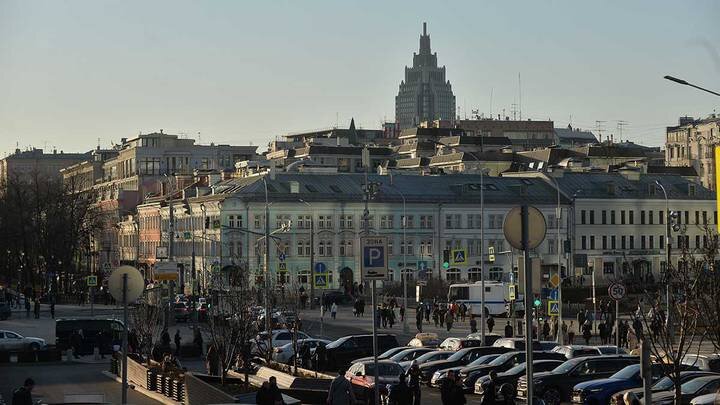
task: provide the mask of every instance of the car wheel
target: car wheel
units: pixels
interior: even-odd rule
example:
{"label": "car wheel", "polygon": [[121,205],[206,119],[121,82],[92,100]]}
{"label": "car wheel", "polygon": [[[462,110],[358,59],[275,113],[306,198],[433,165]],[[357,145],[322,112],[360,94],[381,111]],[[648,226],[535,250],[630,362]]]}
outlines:
{"label": "car wheel", "polygon": [[40,345],[38,343],[34,342],[29,345],[30,350],[34,351],[38,351],[40,349]]}
{"label": "car wheel", "polygon": [[561,402],[561,395],[559,391],[555,388],[549,388],[543,393],[542,397],[546,404],[549,405],[559,405]]}

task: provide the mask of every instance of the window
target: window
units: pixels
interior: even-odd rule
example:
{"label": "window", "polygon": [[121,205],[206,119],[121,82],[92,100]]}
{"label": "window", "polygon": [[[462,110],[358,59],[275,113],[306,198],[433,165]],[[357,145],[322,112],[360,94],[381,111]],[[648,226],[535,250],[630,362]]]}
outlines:
{"label": "window", "polygon": [[433,244],[432,243],[432,239],[428,239],[424,240],[421,240],[420,245],[420,255],[423,256],[432,256],[432,248]]}
{"label": "window", "polygon": [[702,248],[701,241],[700,235],[696,235],[695,238],[695,247],[697,248]]}
{"label": "window", "polygon": [[340,218],[340,228],[343,229],[353,229],[353,216],[351,215],[341,215]]}
{"label": "window", "polygon": [[299,240],[297,243],[297,255],[300,256],[310,256],[312,247],[311,246],[310,242],[305,240]]}
{"label": "window", "polygon": [[646,249],[646,239],[645,235],[641,235],[640,244],[640,248],[642,249]]}
{"label": "window", "polygon": [[594,210],[590,210],[589,213],[589,221],[591,225],[594,224],[595,224],[595,212]]}
{"label": "window", "polygon": [[603,250],[607,250],[607,237],[608,236],[604,235],[602,237],[602,248]]}
{"label": "window", "polygon": [[614,272],[614,263],[612,262],[604,262],[603,265],[603,273],[606,274],[613,274]]}
{"label": "window", "polygon": [[228,227],[233,228],[235,227],[235,216],[233,215],[229,215],[228,218]]}
{"label": "window", "polygon": [[659,242],[659,245],[660,249],[664,249],[665,247],[665,236],[660,235],[658,238]]}
{"label": "window", "polygon": [[340,241],[339,252],[340,256],[346,257],[350,257],[354,255],[353,250],[353,243],[352,239],[348,239],[346,240],[342,240]]}
{"label": "window", "polygon": [[629,213],[629,224],[632,225],[634,224],[634,210],[630,210]]}
{"label": "window", "polygon": [[555,249],[556,247],[556,240],[554,239],[547,239],[548,242],[547,247],[548,247],[547,252],[549,254],[553,254],[557,253]]}
{"label": "window", "polygon": [[467,228],[472,229],[477,229],[481,228],[481,215],[479,214],[467,214]]}
{"label": "window", "polygon": [[332,215],[319,215],[318,218],[318,228],[321,229],[333,229],[332,219]]}
{"label": "window", "polygon": [[615,235],[611,235],[611,249],[616,249],[616,237]]}
{"label": "window", "polygon": [[383,229],[391,229],[393,228],[394,220],[394,216],[392,215],[382,215],[380,218],[380,228]]}
{"label": "window", "polygon": [[503,214],[490,214],[492,215],[488,215],[488,228],[491,229],[502,229],[503,223]]}
{"label": "window", "polygon": [[644,210],[641,210],[640,213],[640,224],[643,225],[645,224],[645,214],[646,214]]}
{"label": "window", "polygon": [[310,280],[310,271],[308,270],[302,270],[298,272],[297,276],[297,280],[298,284],[308,284]]}
{"label": "window", "polygon": [[586,212],[585,210],[581,210],[581,224],[586,224]]}
{"label": "window", "polygon": [[631,250],[635,248],[634,239],[634,235],[630,235],[629,238],[629,247]]}
{"label": "window", "polygon": [[648,248],[650,249],[654,249],[654,235],[649,235],[648,240]]}
{"label": "window", "polygon": [[595,237],[596,236],[592,235],[590,237],[590,249],[595,249]]}
{"label": "window", "polygon": [[663,223],[664,225],[664,211],[660,210],[662,211],[658,211],[658,223],[662,225]]}
{"label": "window", "polygon": [[699,211],[696,211],[694,212],[695,216],[695,224],[700,224],[700,213]]}
{"label": "window", "polygon": [[489,272],[488,279],[491,280],[498,281],[502,281],[503,273],[503,269],[500,267],[490,267]]}
{"label": "window", "polygon": [[702,224],[705,225],[707,224],[707,211],[702,211]]}
{"label": "window", "polygon": [[583,235],[581,238],[581,248],[584,250],[588,249],[587,248],[587,237]]}
{"label": "window", "polygon": [[413,255],[414,253],[414,240],[410,238],[411,239],[406,239],[405,244],[401,243],[400,246],[401,246],[400,253],[402,255]]}
{"label": "window", "polygon": [[461,215],[459,214],[446,214],[445,221],[445,225],[447,229],[457,229],[461,228]]}
{"label": "window", "polygon": [[650,210],[648,212],[648,222],[650,225],[654,224],[654,211]]}
{"label": "window", "polygon": [[615,212],[616,211],[612,210],[610,212],[610,224],[614,225],[615,223],[616,225],[616,217]]}
{"label": "window", "polygon": [[604,225],[608,224],[607,223],[607,212],[606,210],[602,210],[601,213],[601,223]]}
{"label": "window", "polygon": [[264,215],[256,214],[254,216],[254,226],[256,229],[260,229],[264,228]]}
{"label": "window", "polygon": [[621,216],[620,214],[621,223],[622,225],[626,224],[626,212],[625,210],[621,210]]}
{"label": "window", "polygon": [[412,215],[408,215],[404,217],[401,216],[401,225],[407,229],[413,229],[414,227],[414,216]]}
{"label": "window", "polygon": [[281,229],[284,223],[285,224],[286,224],[290,222],[290,215],[276,215],[276,224],[275,228],[277,229]]}
{"label": "window", "polygon": [[621,237],[621,249],[624,250],[626,249],[626,236],[624,235],[622,236]]}
{"label": "window", "polygon": [[431,215],[421,215],[420,218],[420,228],[423,229],[432,229],[433,227],[433,216]]}
{"label": "window", "polygon": [[393,256],[394,254],[393,240],[392,239],[388,239],[388,254],[389,256]]}
{"label": "window", "polygon": [[474,282],[476,281],[480,281],[481,279],[481,270],[482,269],[475,267],[468,269],[468,281]]}
{"label": "window", "polygon": [[461,277],[461,274],[460,269],[456,268],[450,268],[446,270],[446,279],[448,282],[452,282],[459,281]]}

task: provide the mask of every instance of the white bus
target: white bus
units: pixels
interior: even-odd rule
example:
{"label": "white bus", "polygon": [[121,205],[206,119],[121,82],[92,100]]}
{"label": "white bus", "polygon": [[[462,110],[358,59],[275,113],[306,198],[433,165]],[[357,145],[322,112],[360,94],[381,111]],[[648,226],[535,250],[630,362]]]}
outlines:
{"label": "white bus", "polygon": [[[509,297],[509,283],[493,281],[485,281],[485,314],[496,316],[507,315],[508,309],[507,304],[510,302]],[[465,303],[475,316],[480,316],[481,312],[481,281],[473,283],[455,284],[449,285],[448,302]],[[515,308],[516,311],[524,311],[524,305],[522,299],[522,295],[516,293]]]}

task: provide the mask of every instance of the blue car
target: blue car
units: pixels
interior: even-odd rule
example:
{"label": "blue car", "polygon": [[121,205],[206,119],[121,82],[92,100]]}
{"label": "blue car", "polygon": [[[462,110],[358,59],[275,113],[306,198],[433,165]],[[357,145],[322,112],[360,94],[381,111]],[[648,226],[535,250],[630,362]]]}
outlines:
{"label": "blue car", "polygon": [[[634,364],[625,367],[608,378],[592,380],[580,383],[575,385],[571,398],[573,404],[604,405],[609,404],[612,395],[620,391],[634,388],[641,387],[643,383],[640,373],[640,364]],[[652,379],[653,383],[662,377],[662,367],[658,364],[653,364],[651,368],[652,370]]]}

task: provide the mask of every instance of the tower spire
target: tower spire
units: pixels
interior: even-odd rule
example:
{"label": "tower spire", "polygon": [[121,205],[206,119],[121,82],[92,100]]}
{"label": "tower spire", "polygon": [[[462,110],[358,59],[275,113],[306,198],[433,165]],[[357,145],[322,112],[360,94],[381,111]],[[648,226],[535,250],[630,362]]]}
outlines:
{"label": "tower spire", "polygon": [[431,53],[430,38],[428,34],[427,36],[427,23],[423,21],[423,32],[420,38],[420,45],[419,54],[422,55],[430,55]]}

